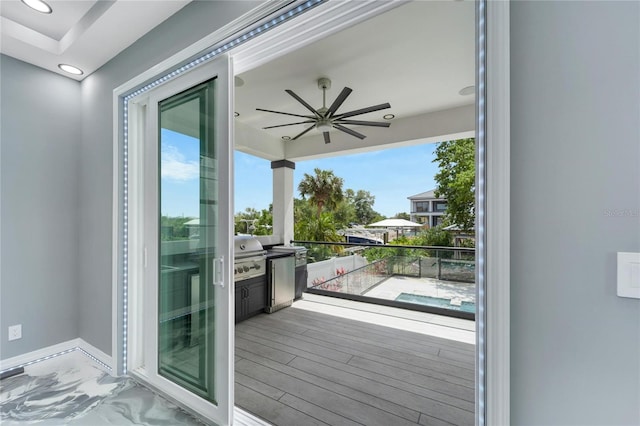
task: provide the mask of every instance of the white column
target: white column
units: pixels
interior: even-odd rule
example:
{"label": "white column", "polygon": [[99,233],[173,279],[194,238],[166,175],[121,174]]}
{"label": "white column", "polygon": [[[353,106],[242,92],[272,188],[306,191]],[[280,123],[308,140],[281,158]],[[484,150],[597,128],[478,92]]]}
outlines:
{"label": "white column", "polygon": [[293,182],[295,163],[285,160],[271,162],[271,166],[273,173],[273,236],[281,238],[284,244],[288,245],[290,241],[294,238],[294,186]]}

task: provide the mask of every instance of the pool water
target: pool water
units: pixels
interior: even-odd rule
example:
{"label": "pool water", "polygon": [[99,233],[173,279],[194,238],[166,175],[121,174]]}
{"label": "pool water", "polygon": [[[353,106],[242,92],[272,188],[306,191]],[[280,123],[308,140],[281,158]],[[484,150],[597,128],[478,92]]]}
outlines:
{"label": "pool water", "polygon": [[450,304],[451,299],[440,298],[406,293],[402,293],[394,300],[398,301],[418,304],[465,312],[476,313],[475,303],[471,302],[463,301],[460,306]]}

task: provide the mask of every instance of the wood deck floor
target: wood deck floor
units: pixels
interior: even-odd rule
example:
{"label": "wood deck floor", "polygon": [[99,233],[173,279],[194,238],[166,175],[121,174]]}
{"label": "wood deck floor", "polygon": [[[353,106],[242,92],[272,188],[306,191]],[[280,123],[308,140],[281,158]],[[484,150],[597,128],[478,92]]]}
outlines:
{"label": "wood deck floor", "polygon": [[277,426],[338,425],[474,425],[474,345],[301,309],[294,306],[269,315],[262,314],[236,325],[235,405]]}

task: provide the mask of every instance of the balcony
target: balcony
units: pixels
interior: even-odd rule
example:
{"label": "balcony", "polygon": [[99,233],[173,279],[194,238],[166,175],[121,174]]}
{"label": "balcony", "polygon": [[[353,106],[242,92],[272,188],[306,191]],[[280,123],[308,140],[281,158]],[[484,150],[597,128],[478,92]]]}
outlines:
{"label": "balcony", "polygon": [[235,400],[237,406],[273,424],[314,425],[318,424],[415,425],[438,424],[469,425],[474,423],[475,355],[475,322],[467,320],[305,293],[303,299],[295,302],[291,307],[271,314],[261,314],[236,325],[235,352]]}
{"label": "balcony", "polygon": [[389,245],[369,245],[301,242],[295,244],[303,243],[308,247],[312,263],[308,265],[308,293],[342,298],[469,319],[475,319],[475,250],[471,248],[409,246]]}
{"label": "balcony", "polygon": [[413,425],[438,424],[466,425],[474,423],[475,355],[475,249],[294,241],[295,245],[304,245],[309,249],[308,288],[302,299],[294,302],[292,306],[272,314],[260,314],[235,325],[235,400],[237,406],[273,424],[322,424]]}

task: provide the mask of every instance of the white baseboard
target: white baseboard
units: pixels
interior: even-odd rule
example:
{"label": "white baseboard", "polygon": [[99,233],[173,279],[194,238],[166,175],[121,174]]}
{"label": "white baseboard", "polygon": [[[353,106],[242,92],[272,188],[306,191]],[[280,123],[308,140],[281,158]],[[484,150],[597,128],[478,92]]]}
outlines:
{"label": "white baseboard", "polygon": [[80,338],[76,338],[65,342],[43,348],[27,353],[0,361],[0,372],[29,364],[32,364],[59,355],[77,350],[79,350],[95,362],[95,364],[107,372],[112,373],[113,358]]}
{"label": "white baseboard", "polygon": [[113,358],[89,343],[78,337],[78,343],[77,347],[81,350],[87,355],[99,364],[104,364],[101,367],[111,374],[113,374],[114,369],[113,362]]}

